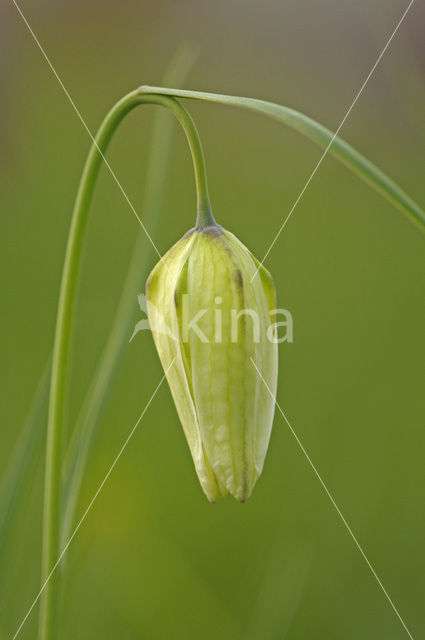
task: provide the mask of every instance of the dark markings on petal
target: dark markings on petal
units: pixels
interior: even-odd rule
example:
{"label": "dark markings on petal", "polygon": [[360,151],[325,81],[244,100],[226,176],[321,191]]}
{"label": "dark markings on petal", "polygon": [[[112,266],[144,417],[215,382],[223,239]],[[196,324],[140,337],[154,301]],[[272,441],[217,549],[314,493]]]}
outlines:
{"label": "dark markings on petal", "polygon": [[236,285],[237,291],[239,292],[243,290],[243,277],[241,269],[238,268],[238,269],[232,272],[232,278]]}
{"label": "dark markings on petal", "polygon": [[242,495],[238,500],[238,502],[242,504],[243,503],[248,499],[249,495],[249,491],[248,484],[246,478],[246,469],[244,473],[243,484],[243,491]]}

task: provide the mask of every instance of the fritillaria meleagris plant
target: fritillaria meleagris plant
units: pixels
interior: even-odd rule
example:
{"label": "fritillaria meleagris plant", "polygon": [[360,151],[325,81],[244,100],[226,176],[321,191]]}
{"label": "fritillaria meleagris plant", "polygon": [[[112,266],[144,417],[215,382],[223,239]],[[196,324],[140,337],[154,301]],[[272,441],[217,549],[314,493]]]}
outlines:
{"label": "fritillaria meleagris plant", "polygon": [[[156,346],[162,362],[203,490],[211,502],[229,493],[241,502],[248,498],[261,472],[268,445],[272,425],[277,376],[277,347],[273,335],[272,315],[276,303],[273,281],[266,270],[237,238],[216,223],[210,208],[202,149],[196,128],[189,114],[176,98],[193,99],[235,106],[268,116],[297,130],[322,146],[382,194],[419,226],[425,229],[425,215],[421,207],[380,170],[331,131],[302,114],[286,107],[256,99],[145,86],[123,97],[107,115],[100,128],[87,158],[77,195],[68,240],[59,301],[52,366],[46,454],[45,497],[43,525],[42,579],[39,640],[53,640],[55,633],[58,576],[56,570],[60,557],[61,469],[62,465],[61,444],[74,309],[89,211],[97,176],[110,139],[125,115],[140,104],[155,104],[169,109],[183,127],[192,153],[197,187],[197,220],[195,228],[184,236],[161,260],[150,275],[147,286],[148,313]],[[217,339],[215,318],[218,311],[222,313],[221,334]],[[236,337],[232,330],[232,313],[238,319]],[[249,326],[254,313],[258,331]],[[195,331],[191,316],[200,318]],[[189,318],[185,324],[185,307]]]}

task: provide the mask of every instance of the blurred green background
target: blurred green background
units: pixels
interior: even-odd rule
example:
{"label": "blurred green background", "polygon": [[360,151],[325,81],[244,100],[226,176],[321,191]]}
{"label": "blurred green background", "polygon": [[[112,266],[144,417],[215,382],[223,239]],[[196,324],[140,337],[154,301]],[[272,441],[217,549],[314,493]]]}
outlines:
{"label": "blurred green background", "polygon": [[[250,500],[242,506],[230,498],[211,506],[202,494],[167,386],[163,385],[68,551],[61,639],[142,638],[376,640],[408,637],[279,413],[276,417],[265,469]],[[278,400],[416,640],[425,628],[424,480],[425,238],[407,219],[328,155],[266,261],[276,281],[279,305],[292,311],[295,343],[281,345]],[[143,83],[160,84],[168,63],[182,43],[194,46],[199,54],[184,87],[269,99],[298,109],[335,130],[408,4],[397,0],[333,0],[197,1],[21,2],[21,8],[93,132],[109,108],[123,94]],[[74,197],[90,140],[12,3],[4,0],[0,9],[1,147],[0,289],[1,299],[0,471],[7,468],[52,347],[60,275]],[[215,105],[186,103],[198,125],[206,153],[212,203],[217,220],[238,235],[259,259],[263,256],[322,152],[297,134],[261,117]],[[414,198],[424,205],[425,86],[424,81],[424,5],[415,3],[340,134],[398,182]],[[108,172],[103,169],[92,210],[78,310],[67,424],[70,432],[108,334],[139,225]],[[82,514],[163,373],[149,333],[143,332],[128,346],[102,419],[101,430],[84,479],[78,514]],[[36,469],[13,520],[13,531],[0,572],[0,639],[12,637],[39,589],[43,456],[35,447]],[[107,157],[137,210],[141,207],[155,107],[143,107],[125,119]],[[182,132],[175,130],[158,245],[163,253],[194,224],[195,192],[190,156]],[[36,637],[37,607],[19,635],[23,640]],[[142,318],[134,290],[134,323]]]}

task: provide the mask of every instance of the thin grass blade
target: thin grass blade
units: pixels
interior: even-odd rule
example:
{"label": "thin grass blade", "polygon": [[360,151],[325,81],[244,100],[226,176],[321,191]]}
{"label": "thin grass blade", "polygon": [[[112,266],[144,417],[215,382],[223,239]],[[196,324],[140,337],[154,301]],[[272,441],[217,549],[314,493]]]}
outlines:
{"label": "thin grass blade", "polygon": [[247,97],[242,97],[212,93],[147,86],[142,86],[139,91],[143,93],[151,93],[167,95],[174,97],[213,102],[225,105],[238,107],[267,116],[290,127],[309,138],[325,149],[329,148],[329,152],[381,194],[402,212],[408,216],[421,230],[425,232],[425,211],[390,178],[371,162],[341,138],[325,127],[304,114],[282,105]]}
{"label": "thin grass blade", "polygon": [[[47,405],[51,363],[49,358],[36,390],[26,421],[16,444],[15,449],[1,478],[0,491],[0,564],[3,578],[6,572],[6,563],[12,532],[16,519],[28,490],[30,482],[34,477],[39,461],[40,463],[47,421]],[[0,595],[5,586],[5,579],[0,582]]]}

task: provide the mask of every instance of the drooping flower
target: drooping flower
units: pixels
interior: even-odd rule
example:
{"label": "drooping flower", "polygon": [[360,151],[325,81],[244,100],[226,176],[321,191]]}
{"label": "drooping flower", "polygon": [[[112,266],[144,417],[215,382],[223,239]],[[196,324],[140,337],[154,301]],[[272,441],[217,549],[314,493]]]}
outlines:
{"label": "drooping flower", "polygon": [[171,390],[202,488],[211,502],[229,493],[242,503],[249,497],[262,470],[269,442],[274,412],[274,398],[277,381],[277,346],[274,335],[272,314],[276,307],[275,289],[271,276],[249,251],[232,233],[216,225],[200,229],[193,229],[174,245],[152,271],[146,286],[147,310],[155,344]]}

